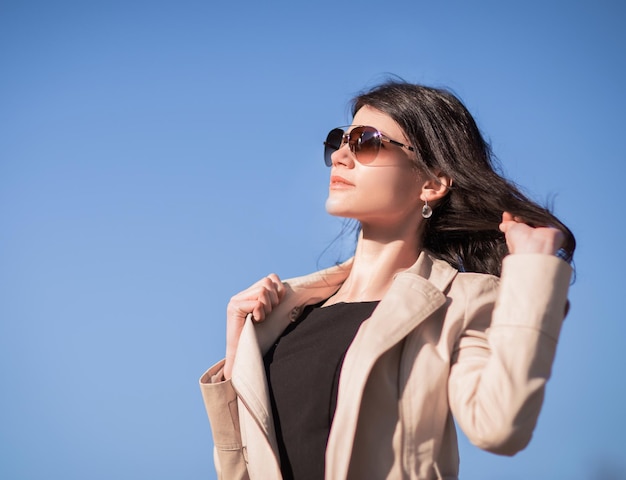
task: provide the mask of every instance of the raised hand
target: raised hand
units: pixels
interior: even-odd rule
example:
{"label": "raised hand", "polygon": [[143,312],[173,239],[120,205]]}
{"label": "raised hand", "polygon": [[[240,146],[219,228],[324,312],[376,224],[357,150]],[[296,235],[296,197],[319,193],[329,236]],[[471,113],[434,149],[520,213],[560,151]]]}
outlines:
{"label": "raised hand", "polygon": [[224,379],[230,379],[232,375],[232,369],[240,335],[247,315],[252,314],[253,321],[259,322],[265,320],[266,316],[278,305],[285,292],[285,287],[276,274],[270,274],[243,291],[232,297],[227,307],[227,313],[226,356],[224,370]]}
{"label": "raised hand", "polygon": [[506,244],[511,254],[524,253],[540,253],[553,255],[557,253],[559,249],[562,245],[565,237],[561,231],[552,227],[532,227],[522,222],[519,217],[514,217],[510,212],[503,212],[502,219],[499,229],[505,234]]}

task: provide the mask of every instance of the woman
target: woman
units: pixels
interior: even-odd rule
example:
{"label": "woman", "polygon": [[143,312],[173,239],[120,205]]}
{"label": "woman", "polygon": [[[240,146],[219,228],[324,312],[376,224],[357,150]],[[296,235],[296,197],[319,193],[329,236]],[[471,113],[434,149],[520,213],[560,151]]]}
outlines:
{"label": "woman", "polygon": [[571,270],[569,264],[576,244],[570,231],[548,211],[532,202],[493,169],[491,153],[470,114],[455,96],[443,90],[390,81],[354,99],[352,126],[332,130],[325,143],[325,160],[331,171],[327,212],[359,221],[360,229],[354,257],[340,266],[283,282],[273,273],[232,298],[227,309],[227,357],[206,372],[200,382],[215,442],[215,462],[220,478],[294,479],[458,479],[459,461],[453,417],[474,444],[495,453],[511,455],[527,446],[539,413],[566,307]]}

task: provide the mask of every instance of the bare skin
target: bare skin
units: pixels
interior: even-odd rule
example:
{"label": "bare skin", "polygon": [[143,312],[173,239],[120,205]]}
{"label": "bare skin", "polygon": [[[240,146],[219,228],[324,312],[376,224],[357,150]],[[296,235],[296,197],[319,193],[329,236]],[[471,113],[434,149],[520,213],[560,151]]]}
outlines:
{"label": "bare skin", "polygon": [[[381,298],[383,293],[389,285],[394,274],[409,267],[417,258],[413,252],[415,245],[410,246],[403,242],[392,242],[385,245],[363,239],[357,246],[354,263],[350,275],[340,290],[333,298],[332,304],[338,301],[362,301]],[[232,368],[241,331],[248,313],[252,313],[254,321],[262,322],[279,302],[285,291],[284,286],[276,274],[270,274],[247,289],[232,297],[227,309],[227,338],[226,361],[224,369],[224,378],[229,379],[232,375]],[[556,254],[563,241],[563,234],[557,229],[549,227],[534,228],[514,219],[510,213],[504,212],[500,230],[504,233],[510,254],[527,254],[531,253]],[[377,282],[372,283],[372,271],[377,272]]]}
{"label": "bare skin", "polygon": [[508,249],[511,254],[532,253],[540,253],[552,255],[556,254],[563,244],[564,236],[560,230],[549,227],[541,227],[533,228],[520,221],[520,219],[505,211],[502,216],[502,220],[499,229],[504,233]]}
{"label": "bare skin", "polygon": [[[451,180],[443,175],[436,178],[418,173],[410,165],[407,152],[397,147],[381,148],[373,165],[361,165],[345,145],[334,153],[329,194],[326,207],[330,214],[359,220],[362,227],[349,276],[336,293],[324,305],[342,302],[380,300],[388,289],[395,274],[412,266],[421,252],[424,220],[420,212],[425,200],[436,209],[436,204],[447,192]],[[247,315],[252,314],[253,321],[262,322],[280,302],[286,289],[277,274],[271,274],[231,298],[227,308],[227,334],[224,378],[230,380],[240,335]],[[552,227],[532,228],[508,212],[504,212],[499,228],[504,233],[510,254],[556,254],[564,239],[562,232]],[[354,118],[354,125],[372,125],[391,138],[404,143],[409,143],[399,126],[384,113],[364,106]]]}
{"label": "bare skin", "polygon": [[227,307],[226,356],[224,370],[224,379],[230,379],[232,375],[232,369],[240,336],[247,315],[251,313],[254,321],[261,322],[278,305],[284,294],[286,288],[276,274],[270,274],[257,282],[247,289],[232,297]]}

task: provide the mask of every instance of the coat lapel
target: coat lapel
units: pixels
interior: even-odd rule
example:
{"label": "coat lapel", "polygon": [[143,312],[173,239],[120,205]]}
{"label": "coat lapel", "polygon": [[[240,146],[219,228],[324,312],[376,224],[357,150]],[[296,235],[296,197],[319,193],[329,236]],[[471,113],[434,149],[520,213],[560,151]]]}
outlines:
{"label": "coat lapel", "polygon": [[416,263],[408,270],[397,275],[392,285],[372,315],[360,328],[346,355],[341,373],[337,406],[327,448],[327,472],[330,478],[347,478],[350,456],[356,431],[359,409],[364,389],[371,371],[378,358],[403,339],[434,312],[446,303],[446,298],[443,292],[458,272],[445,262],[432,258],[423,252]]}
{"label": "coat lapel", "polygon": [[[358,408],[367,379],[376,360],[384,353],[402,340],[422,322],[446,302],[443,292],[458,272],[445,262],[433,258],[423,251],[414,265],[407,271],[397,274],[390,288],[369,319],[363,323],[345,357],[340,380],[338,402],[327,450],[327,463],[331,463],[343,473],[337,478],[346,478],[350,457],[344,453],[351,451],[358,417]],[[263,356],[288,325],[297,318],[304,306],[316,303],[332,295],[346,279],[352,266],[350,260],[345,263],[313,274],[285,281],[287,290],[283,299],[263,323],[255,323],[248,317],[243,328],[233,369],[232,384],[246,411],[240,413],[243,422],[248,425],[256,424],[278,458],[278,452],[269,397],[269,390],[264,369]]]}
{"label": "coat lapel", "polygon": [[247,318],[241,334],[233,368],[232,383],[240,401],[244,404],[246,412],[239,413],[251,416],[266,438],[278,457],[278,452],[269,396],[269,389],[264,369],[263,356],[289,324],[299,316],[304,306],[316,303],[332,295],[345,280],[350,271],[351,259],[343,264],[305,276],[293,278],[285,282],[286,292],[281,302],[268,316],[264,322],[254,323],[250,314]]}

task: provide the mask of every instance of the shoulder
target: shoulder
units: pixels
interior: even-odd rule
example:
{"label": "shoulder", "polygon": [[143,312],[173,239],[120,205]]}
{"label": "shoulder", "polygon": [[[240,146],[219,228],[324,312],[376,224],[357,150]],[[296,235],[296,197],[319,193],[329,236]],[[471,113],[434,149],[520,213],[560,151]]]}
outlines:
{"label": "shoulder", "polygon": [[496,276],[490,274],[467,272],[460,272],[451,283],[446,295],[450,303],[455,306],[454,310],[464,319],[463,323],[477,316],[490,316],[498,298],[500,286],[500,279]]}
{"label": "shoulder", "polygon": [[435,257],[432,253],[428,252],[428,259],[431,265],[429,269],[431,273],[429,280],[441,277],[448,279],[446,283],[434,281],[434,283],[439,286],[444,294],[448,297],[455,297],[459,298],[466,297],[470,298],[497,291],[500,283],[500,278],[492,274],[473,272],[466,272],[460,271],[446,261]]}
{"label": "shoulder", "polygon": [[496,290],[498,289],[500,282],[500,278],[494,275],[484,273],[468,272],[459,272],[451,283],[450,287],[450,291],[461,292],[465,292],[469,294],[476,294],[480,292],[486,292]]}

